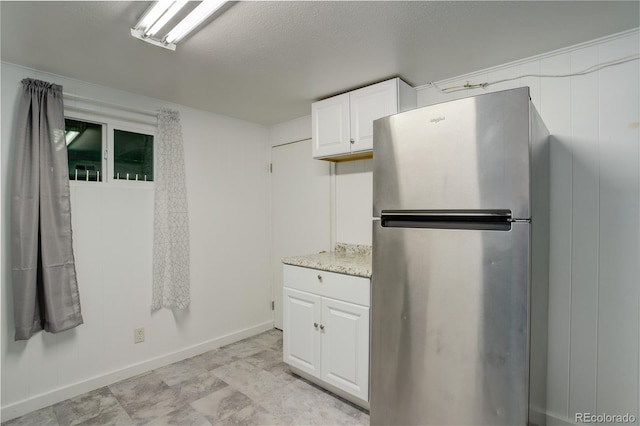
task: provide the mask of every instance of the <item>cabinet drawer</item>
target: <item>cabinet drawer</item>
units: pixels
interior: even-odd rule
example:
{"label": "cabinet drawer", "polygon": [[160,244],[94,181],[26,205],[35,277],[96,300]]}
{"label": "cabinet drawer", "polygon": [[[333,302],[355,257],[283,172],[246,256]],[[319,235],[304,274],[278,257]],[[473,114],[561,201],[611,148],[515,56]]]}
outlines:
{"label": "cabinet drawer", "polygon": [[370,280],[367,278],[353,276],[320,270],[288,265],[284,265],[283,274],[283,283],[285,287],[296,289],[313,293],[321,296],[328,297],[368,307],[370,306]]}

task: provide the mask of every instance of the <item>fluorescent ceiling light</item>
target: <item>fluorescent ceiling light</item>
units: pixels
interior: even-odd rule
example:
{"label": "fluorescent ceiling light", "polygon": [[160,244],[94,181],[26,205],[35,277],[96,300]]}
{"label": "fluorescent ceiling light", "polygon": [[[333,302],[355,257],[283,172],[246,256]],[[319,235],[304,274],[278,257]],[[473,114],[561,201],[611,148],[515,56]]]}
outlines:
{"label": "fluorescent ceiling light", "polygon": [[145,30],[145,36],[149,37],[154,35],[158,33],[180,10],[187,4],[187,0],[182,0],[178,1],[175,1],[164,14],[162,14],[158,20],[147,30]]}
{"label": "fluorescent ceiling light", "polygon": [[227,0],[203,0],[192,12],[170,31],[165,38],[165,41],[169,43],[177,43],[197,27],[223,5]]}
{"label": "fluorescent ceiling light", "polygon": [[142,30],[143,32],[150,28],[169,8],[174,2],[174,0],[160,0],[152,6],[138,23],[135,28]]}
{"label": "fluorescent ceiling light", "polygon": [[225,4],[228,0],[204,0],[173,28],[166,32],[162,36],[161,31],[179,12],[188,2],[187,0],[160,0],[150,7],[142,18],[131,30],[131,35],[137,38],[145,41],[168,49],[175,50],[175,44],[185,37]]}
{"label": "fluorescent ceiling light", "polygon": [[66,145],[69,146],[73,141],[80,133],[81,132],[77,131],[69,130],[70,131],[66,131],[65,134]]}

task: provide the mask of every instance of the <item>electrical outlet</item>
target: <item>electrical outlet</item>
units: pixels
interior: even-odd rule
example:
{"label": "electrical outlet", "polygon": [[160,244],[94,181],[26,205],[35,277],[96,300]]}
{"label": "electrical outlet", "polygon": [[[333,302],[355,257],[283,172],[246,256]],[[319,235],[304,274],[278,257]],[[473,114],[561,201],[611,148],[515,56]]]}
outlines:
{"label": "electrical outlet", "polygon": [[134,343],[140,343],[145,341],[145,331],[144,327],[142,327],[134,329]]}

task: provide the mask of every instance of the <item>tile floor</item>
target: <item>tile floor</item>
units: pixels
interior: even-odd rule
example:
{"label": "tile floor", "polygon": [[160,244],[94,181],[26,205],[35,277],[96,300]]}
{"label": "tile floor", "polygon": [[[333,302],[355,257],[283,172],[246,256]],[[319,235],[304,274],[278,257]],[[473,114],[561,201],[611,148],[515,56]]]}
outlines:
{"label": "tile floor", "polygon": [[282,360],[282,333],[276,329],[253,337],[84,394],[6,422],[1,426],[34,425],[290,425],[369,425],[369,416],[365,411],[292,374]]}

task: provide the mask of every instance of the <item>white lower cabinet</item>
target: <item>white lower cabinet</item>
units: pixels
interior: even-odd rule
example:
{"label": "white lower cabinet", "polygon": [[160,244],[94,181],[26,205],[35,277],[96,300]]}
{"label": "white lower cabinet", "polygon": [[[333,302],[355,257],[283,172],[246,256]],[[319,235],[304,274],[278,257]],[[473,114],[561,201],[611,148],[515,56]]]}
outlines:
{"label": "white lower cabinet", "polygon": [[283,343],[284,361],[296,369],[315,379],[316,383],[324,385],[331,390],[338,390],[356,398],[354,402],[360,403],[369,401],[369,322],[370,279],[293,266],[285,265],[283,273],[284,279],[284,302]]}
{"label": "white lower cabinet", "polygon": [[323,380],[360,398],[368,401],[369,373],[369,308],[328,298],[322,298],[322,316],[321,321],[325,328],[321,331],[322,337],[321,348],[322,352],[321,361],[321,372]]}
{"label": "white lower cabinet", "polygon": [[321,377],[321,336],[319,332],[319,324],[321,324],[321,297],[308,293],[284,288],[283,337],[283,345],[284,361],[293,366],[307,373],[317,377]]}

